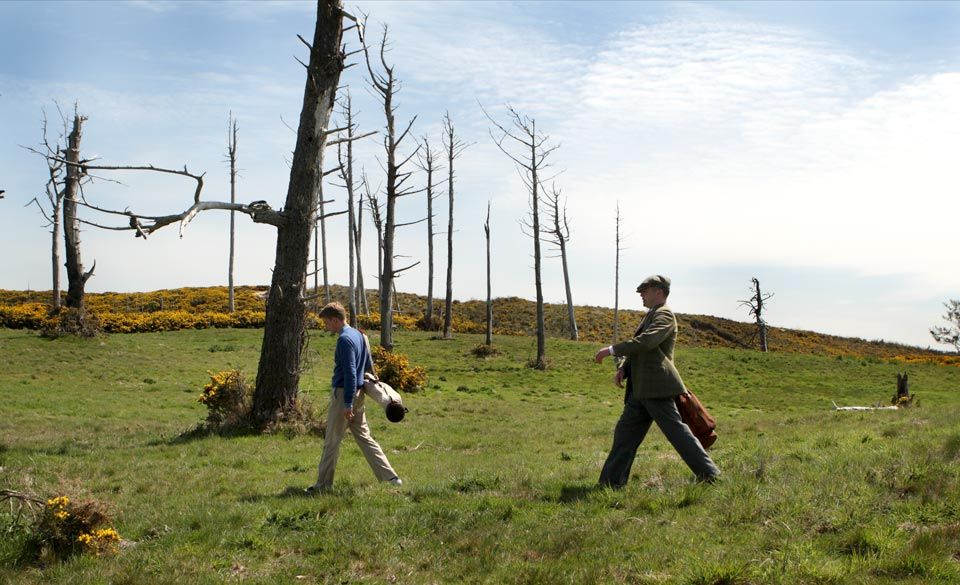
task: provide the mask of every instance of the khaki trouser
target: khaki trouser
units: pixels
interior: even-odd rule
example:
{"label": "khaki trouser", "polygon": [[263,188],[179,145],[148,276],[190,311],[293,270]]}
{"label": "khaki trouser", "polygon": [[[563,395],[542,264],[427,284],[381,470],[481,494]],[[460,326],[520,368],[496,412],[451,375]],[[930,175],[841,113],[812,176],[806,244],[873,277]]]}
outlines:
{"label": "khaki trouser", "polygon": [[333,483],[335,470],[340,450],[340,444],[348,427],[375,475],[379,481],[387,481],[397,476],[379,445],[372,436],[366,420],[363,401],[363,394],[359,392],[355,394],[353,406],[353,420],[348,423],[344,416],[343,388],[333,388],[328,414],[323,453],[318,468],[317,488],[322,489],[330,488]]}

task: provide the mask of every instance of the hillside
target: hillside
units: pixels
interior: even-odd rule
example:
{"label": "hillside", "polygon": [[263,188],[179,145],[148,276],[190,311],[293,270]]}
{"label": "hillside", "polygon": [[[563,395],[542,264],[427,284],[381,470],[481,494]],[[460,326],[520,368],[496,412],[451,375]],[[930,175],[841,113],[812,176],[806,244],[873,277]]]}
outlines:
{"label": "hillside", "polygon": [[[332,493],[307,498],[302,489],[314,482],[323,439],[293,430],[262,435],[204,435],[190,431],[208,414],[197,398],[213,373],[237,368],[252,378],[260,356],[261,332],[254,329],[210,329],[106,336],[92,343],[0,329],[0,487],[47,501],[58,497],[103,503],[118,535],[130,543],[113,554],[87,555],[44,566],[29,565],[28,512],[5,500],[0,508],[0,584],[27,585],[110,583],[129,585],[311,584],[696,585],[919,585],[960,583],[960,392],[960,369],[926,364],[910,365],[910,380],[918,401],[914,408],[865,412],[834,411],[832,404],[867,405],[890,399],[901,364],[884,360],[682,347],[677,352],[683,376],[717,419],[719,440],[710,452],[724,475],[715,486],[698,485],[661,432],[653,429],[639,448],[628,485],[622,492],[595,488],[622,405],[622,391],[611,383],[612,364],[594,365],[592,345],[553,338],[548,346],[554,366],[544,372],[528,368],[532,339],[498,336],[499,355],[479,360],[470,351],[484,336],[464,333],[444,342],[425,332],[397,331],[397,347],[428,372],[428,386],[403,398],[411,413],[398,425],[367,405],[370,427],[405,483],[400,488],[378,483],[352,439],[344,442]],[[329,395],[335,336],[312,334],[300,386],[305,403],[323,408]]]}
{"label": "hillside", "polygon": [[[902,360],[930,360],[945,363],[960,363],[960,358],[939,351],[883,341],[873,341],[770,326],[768,330],[769,351],[835,356],[843,355],[876,358],[898,358]],[[147,314],[168,311],[223,313],[228,306],[226,286],[161,290],[141,293],[87,293],[88,308],[95,313]],[[757,347],[754,324],[706,315],[678,314],[680,329],[678,344],[688,347],[752,349]],[[507,297],[494,299],[494,332],[499,335],[533,335],[535,331],[535,302],[526,299]],[[578,305],[575,310],[581,341],[608,342],[613,338],[613,308]],[[481,300],[459,301],[454,300],[454,330],[463,333],[481,333],[485,331],[486,304]],[[398,328],[416,329],[426,307],[426,296],[400,292],[397,296]],[[235,288],[235,307],[237,311],[263,312],[266,286]],[[544,308],[548,336],[558,338],[569,337],[565,304],[548,304]],[[0,291],[0,307],[49,303],[50,291]],[[643,316],[643,311],[619,310],[619,337],[628,336]],[[346,305],[346,287],[334,284],[331,288],[332,297]],[[368,290],[367,297],[371,312],[379,305],[376,290]],[[436,323],[441,323],[442,299],[435,299]]]}

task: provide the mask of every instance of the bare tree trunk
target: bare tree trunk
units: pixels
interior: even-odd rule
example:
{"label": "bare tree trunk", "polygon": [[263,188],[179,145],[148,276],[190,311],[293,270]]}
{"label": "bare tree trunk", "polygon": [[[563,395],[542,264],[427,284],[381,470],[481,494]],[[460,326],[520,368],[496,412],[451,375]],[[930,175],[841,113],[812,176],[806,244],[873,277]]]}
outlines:
{"label": "bare tree trunk", "polygon": [[751,279],[751,287],[750,291],[752,294],[751,299],[739,301],[741,305],[748,307],[749,313],[755,317],[759,339],[760,352],[768,352],[767,341],[767,326],[765,321],[762,316],[765,301],[772,297],[774,293],[762,293],[759,281],[756,277]]}
{"label": "bare tree trunk", "polygon": [[[46,194],[51,207],[49,215],[37,197],[32,202],[36,203],[41,213],[50,224],[51,230],[52,295],[51,304],[54,312],[59,312],[62,304],[60,271],[61,267],[60,244],[63,200],[64,192],[59,185],[64,174],[64,163],[59,160],[63,150],[60,139],[64,139],[68,133],[68,128],[66,119],[61,111],[61,119],[64,128],[63,133],[54,145],[50,144],[47,134],[47,120],[45,111],[43,118],[43,139],[44,153],[28,147],[29,150],[44,157],[48,167],[49,179],[46,185]],[[0,191],[0,198],[2,198],[2,191]]]}
{"label": "bare tree trunk", "polygon": [[283,213],[284,219],[278,227],[276,259],[266,310],[265,327],[252,410],[254,421],[263,425],[277,420],[295,407],[301,371],[301,355],[306,339],[305,289],[310,240],[320,201],[324,150],[327,140],[327,130],[341,73],[344,67],[341,45],[343,12],[339,0],[319,0],[316,24],[288,190]]}
{"label": "bare tree trunk", "polygon": [[767,339],[767,327],[765,321],[760,317],[764,300],[761,292],[759,280],[753,279],[756,286],[757,299],[757,322],[759,338],[760,348],[762,352],[768,352]]}
{"label": "bare tree trunk", "polygon": [[383,234],[383,251],[380,296],[381,336],[380,343],[387,351],[391,351],[393,347],[393,313],[392,294],[394,283],[394,250],[395,212],[396,198],[389,195],[390,189],[394,187],[396,182],[395,160],[392,150],[388,156],[388,177],[387,182],[388,188],[386,216]]}
{"label": "bare tree trunk", "polygon": [[377,250],[378,304],[383,294],[382,276],[383,274],[383,224],[380,205],[378,199],[371,191],[366,176],[364,176],[364,189],[366,194],[368,207],[371,213],[371,218],[377,233]]}
{"label": "bare tree trunk", "polygon": [[369,309],[367,302],[362,265],[362,244],[362,234],[363,214],[362,193],[357,203],[357,213],[355,237],[357,270],[357,309],[365,314],[369,315]]}
{"label": "bare tree trunk", "polygon": [[318,209],[317,218],[320,228],[320,240],[321,256],[319,260],[322,264],[317,270],[322,272],[325,303],[331,303],[331,293],[328,272],[326,236],[325,223],[325,213],[323,195],[322,181],[318,188]]}
{"label": "bare tree trunk", "polygon": [[319,295],[319,279],[320,269],[319,265],[320,259],[320,252],[319,248],[320,244],[320,223],[319,218],[314,225],[314,234],[313,238],[314,250],[313,257],[314,261],[313,264],[314,268],[313,272],[314,284],[313,289],[314,295]]}
{"label": "bare tree trunk", "polygon": [[66,302],[67,308],[77,309],[79,321],[83,322],[85,309],[84,289],[86,281],[92,276],[96,263],[88,272],[84,272],[80,247],[80,222],[77,212],[79,201],[80,182],[84,174],[80,161],[80,145],[82,137],[82,125],[86,118],[75,113],[73,124],[73,128],[68,138],[66,174],[62,207],[68,287]]}
{"label": "bare tree trunk", "polygon": [[617,202],[616,210],[615,233],[615,295],[613,329],[613,335],[612,342],[615,343],[619,341],[619,273],[621,245],[621,237],[620,232],[621,222],[621,218],[619,206],[619,202]]}
{"label": "bare tree trunk", "polygon": [[348,91],[342,103],[342,106],[348,141],[346,143],[346,160],[343,159],[341,145],[337,146],[340,176],[344,183],[347,193],[348,221],[348,264],[349,268],[348,299],[349,325],[353,327],[357,327],[357,318],[358,308],[356,300],[356,274],[355,269],[357,252],[356,239],[356,231],[357,223],[355,211],[355,204],[353,170],[353,145],[354,129],[351,97]]}
{"label": "bare tree trunk", "polygon": [[[539,190],[541,182],[540,174],[548,165],[545,160],[558,146],[546,146],[549,137],[537,133],[535,119],[520,115],[515,109],[510,108],[511,130],[498,123],[484,111],[488,118],[500,132],[500,138],[491,135],[500,150],[512,160],[517,167],[530,195],[530,203],[532,224],[523,224],[530,229],[529,235],[534,240],[534,264],[536,299],[537,353],[533,366],[538,369],[546,369],[547,365],[545,342],[545,326],[541,271],[541,234],[539,210],[540,195]],[[508,140],[517,150],[516,154],[503,145]]]}
{"label": "bare tree trunk", "polygon": [[454,162],[468,145],[456,138],[454,125],[448,111],[444,118],[444,144],[447,153],[448,175],[448,212],[447,253],[446,290],[443,335],[444,340],[452,338],[452,307],[453,293],[452,289],[453,275],[453,245],[454,223],[454,181],[455,175]]}
{"label": "bare tree trunk", "polygon": [[399,273],[411,267],[395,268],[395,255],[396,203],[398,198],[414,192],[401,186],[410,178],[411,173],[402,171],[402,167],[417,153],[419,149],[405,159],[399,161],[397,157],[398,148],[409,132],[416,118],[411,119],[405,129],[398,135],[395,124],[393,99],[398,89],[392,67],[386,63],[387,31],[385,26],[380,45],[379,59],[383,74],[374,71],[368,45],[364,42],[364,51],[372,88],[381,101],[386,121],[386,130],[384,138],[384,145],[386,156],[386,211],[383,229],[383,252],[380,288],[380,304],[381,332],[380,345],[390,352],[393,348],[393,312],[391,291],[395,290],[394,279]]}
{"label": "bare tree trunk", "polygon": [[[534,259],[536,302],[537,344],[537,352],[536,365],[537,369],[546,369],[545,327],[543,294],[542,289],[540,232],[539,213],[539,201],[538,156],[538,149],[535,142],[531,142],[530,151],[532,194],[531,198],[532,214],[532,229],[534,244]],[[536,135],[535,120],[531,120],[532,135]]]}
{"label": "bare tree trunk", "polygon": [[486,324],[486,333],[485,342],[488,346],[492,345],[493,321],[493,311],[491,291],[491,270],[490,231],[490,203],[488,200],[488,207],[486,221],[484,225],[484,229],[486,238],[486,262],[487,284]]}
{"label": "bare tree trunk", "polygon": [[561,257],[567,305],[570,339],[578,341],[578,331],[573,303],[567,259],[566,246],[570,238],[569,222],[566,211],[566,203],[564,203],[561,213],[560,198],[560,193],[555,184],[548,193],[545,200],[552,224],[549,232],[552,236],[552,243],[557,246]]}
{"label": "bare tree trunk", "polygon": [[52,306],[55,312],[61,308],[61,290],[60,275],[61,261],[59,244],[61,228],[61,216],[62,198],[55,196],[53,211],[51,218],[52,222],[52,240],[51,244],[52,250],[51,254],[52,264]]}
{"label": "bare tree trunk", "polygon": [[436,169],[435,162],[436,153],[431,149],[428,138],[423,137],[423,147],[418,166],[426,173],[427,228],[428,260],[428,284],[425,310],[424,315],[424,329],[433,331],[434,303],[433,287],[434,283],[434,223],[433,200],[438,196],[434,194],[433,174]]}
{"label": "bare tree trunk", "polygon": [[[231,203],[235,205],[236,199],[236,180],[237,172],[236,168],[237,154],[237,122],[232,116],[231,112],[229,123],[228,150],[228,154],[230,166],[230,183]],[[234,271],[235,247],[235,211],[231,209],[230,214],[229,264],[228,273],[228,309],[232,314],[235,310]]]}

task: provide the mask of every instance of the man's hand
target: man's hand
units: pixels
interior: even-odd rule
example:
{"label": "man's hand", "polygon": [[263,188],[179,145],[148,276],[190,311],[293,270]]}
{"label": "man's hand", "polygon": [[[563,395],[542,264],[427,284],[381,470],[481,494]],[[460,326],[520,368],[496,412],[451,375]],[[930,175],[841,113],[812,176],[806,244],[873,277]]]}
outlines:
{"label": "man's hand", "polygon": [[622,367],[617,369],[617,371],[614,377],[614,382],[618,387],[623,388],[623,383],[625,376],[625,372]]}
{"label": "man's hand", "polygon": [[603,359],[611,355],[608,347],[604,347],[597,352],[594,357],[595,363],[600,364],[602,363]]}
{"label": "man's hand", "polygon": [[344,416],[347,421],[348,422],[352,422],[354,416],[352,407],[346,407],[343,411]]}

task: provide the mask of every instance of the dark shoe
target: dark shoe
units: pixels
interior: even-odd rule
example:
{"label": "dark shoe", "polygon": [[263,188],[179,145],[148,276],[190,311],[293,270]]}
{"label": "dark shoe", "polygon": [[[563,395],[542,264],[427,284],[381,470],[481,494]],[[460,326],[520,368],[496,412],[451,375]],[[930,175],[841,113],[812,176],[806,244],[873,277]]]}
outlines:
{"label": "dark shoe", "polygon": [[314,484],[304,489],[304,493],[308,495],[316,495],[330,490],[330,487],[324,487]]}

